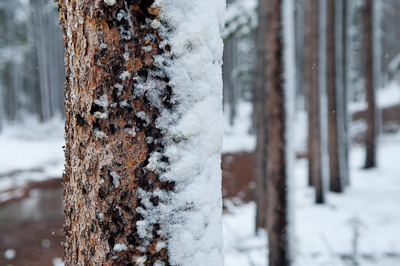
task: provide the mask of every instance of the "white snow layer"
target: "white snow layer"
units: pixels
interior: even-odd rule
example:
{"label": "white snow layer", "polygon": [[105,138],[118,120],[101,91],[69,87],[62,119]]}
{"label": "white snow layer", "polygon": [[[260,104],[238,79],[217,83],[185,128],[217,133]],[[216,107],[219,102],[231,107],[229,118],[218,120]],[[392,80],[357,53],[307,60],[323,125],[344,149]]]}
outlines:
{"label": "white snow layer", "polygon": [[116,4],[116,0],[104,0],[104,1],[107,5],[111,6],[115,4]]}
{"label": "white snow layer", "polygon": [[[152,160],[148,168],[158,173],[161,181],[175,182],[174,192],[159,191],[149,192],[139,189],[136,194],[146,208],[137,207],[137,211],[145,218],[140,222],[141,236],[146,239],[152,237],[151,231],[156,223],[161,223],[161,234],[167,236],[169,261],[171,265],[198,266],[198,265],[217,266],[223,265],[223,251],[221,218],[222,212],[221,185],[221,156],[223,131],[222,98],[222,57],[223,51],[222,32],[224,21],[225,0],[156,0],[154,5],[160,7],[160,25],[154,25],[163,40],[162,46],[169,44],[171,50],[154,58],[163,73],[152,73],[153,76],[168,75],[173,93],[171,100],[174,105],[172,112],[160,105],[154,86],[149,86],[155,79],[142,84],[143,91],[150,99],[150,103],[160,109],[160,116],[156,121],[156,126],[164,132],[165,154],[169,159],[169,165],[157,160],[160,155],[155,154],[151,156]],[[150,196],[158,196],[161,202],[157,207],[150,203]]]}

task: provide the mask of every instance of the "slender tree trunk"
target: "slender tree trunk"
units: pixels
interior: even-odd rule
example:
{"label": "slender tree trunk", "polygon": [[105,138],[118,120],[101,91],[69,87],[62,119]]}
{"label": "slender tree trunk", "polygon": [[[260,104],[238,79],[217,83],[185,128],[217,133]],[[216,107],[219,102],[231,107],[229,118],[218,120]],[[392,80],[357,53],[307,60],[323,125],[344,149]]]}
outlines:
{"label": "slender tree trunk", "polygon": [[330,190],[334,192],[342,192],[346,173],[345,134],[345,113],[344,109],[345,101],[343,90],[343,77],[342,60],[343,56],[342,47],[343,44],[342,39],[342,0],[327,0],[326,16],[327,26],[326,52],[327,62],[326,82],[328,98],[328,138],[329,158],[330,180]]}
{"label": "slender tree trunk", "polygon": [[345,164],[344,169],[345,173],[345,177],[343,185],[347,186],[350,184],[349,169],[349,146],[350,140],[348,132],[349,117],[348,110],[348,101],[349,87],[348,89],[349,81],[349,72],[348,74],[350,60],[349,60],[348,56],[350,49],[349,39],[348,29],[350,25],[349,20],[350,16],[349,12],[350,12],[349,4],[348,0],[343,0],[343,10],[342,21],[343,19],[342,28],[342,41],[343,41],[342,45],[343,49],[342,52],[342,56],[343,86],[343,104],[344,134],[343,138],[344,142],[344,160]]}
{"label": "slender tree trunk", "polygon": [[366,96],[368,107],[366,114],[367,123],[368,127],[367,128],[365,140],[366,148],[366,157],[365,168],[371,168],[376,166],[376,142],[375,144],[376,136],[376,118],[375,120],[376,108],[375,101],[374,84],[373,77],[374,79],[373,66],[373,55],[372,14],[372,0],[366,0],[364,4],[363,11],[363,20],[362,18],[364,32],[363,37],[364,50],[365,84]]}
{"label": "slender tree trunk", "polygon": [[266,17],[268,5],[266,1],[259,1],[258,12],[258,16],[259,20],[258,24],[256,45],[257,49],[257,62],[255,88],[253,97],[254,109],[256,120],[256,128],[257,140],[254,164],[254,173],[257,184],[256,195],[257,193],[256,229],[261,228],[266,228],[267,214],[267,202],[266,198],[267,192],[266,171],[267,158],[267,149],[266,144],[268,140],[266,117],[266,112],[265,108],[266,104],[265,100],[267,97],[265,87],[267,76],[266,70],[267,58],[265,51],[265,45],[267,41],[266,31],[267,33],[267,21]]}
{"label": "slender tree trunk", "polygon": [[305,106],[304,105],[304,101],[306,97],[304,90],[304,27],[304,0],[296,0],[296,29],[295,33],[296,39],[296,71],[297,69],[296,76],[296,110],[304,110]]}
{"label": "slender tree trunk", "polygon": [[267,22],[266,33],[267,42],[264,45],[264,52],[267,60],[265,66],[267,79],[264,87],[267,97],[265,100],[266,116],[266,132],[268,139],[266,143],[267,149],[267,164],[265,175],[267,182],[267,226],[269,249],[269,265],[274,266],[282,266],[289,265],[287,249],[287,222],[286,215],[287,208],[286,187],[286,177],[285,124],[285,99],[283,75],[284,74],[283,39],[283,27],[282,23],[283,17],[283,0],[264,0],[267,12],[264,16]]}
{"label": "slender tree trunk", "polygon": [[[65,148],[66,164],[63,178],[65,183],[64,198],[66,221],[64,227],[66,236],[64,260],[66,265],[209,265],[218,266],[223,265],[221,227],[221,213],[222,209],[221,190],[220,152],[222,144],[222,82],[221,77],[222,41],[219,30],[222,25],[223,1],[207,1],[182,2],[175,0],[157,6],[150,0],[131,1],[97,0],[88,2],[77,0],[58,0],[64,33],[66,74],[66,144]],[[186,27],[198,21],[204,21],[197,32],[185,31]],[[205,18],[202,13],[207,7],[210,11]]]}
{"label": "slender tree trunk", "polygon": [[308,113],[308,149],[309,171],[309,184],[315,186],[317,192],[316,201],[320,203],[323,202],[321,155],[320,149],[321,145],[320,119],[319,90],[319,60],[318,56],[319,46],[319,20],[318,16],[319,12],[319,1],[309,0],[305,0],[305,45],[304,49],[305,53],[304,60],[304,85],[306,93],[306,101],[305,101]]}

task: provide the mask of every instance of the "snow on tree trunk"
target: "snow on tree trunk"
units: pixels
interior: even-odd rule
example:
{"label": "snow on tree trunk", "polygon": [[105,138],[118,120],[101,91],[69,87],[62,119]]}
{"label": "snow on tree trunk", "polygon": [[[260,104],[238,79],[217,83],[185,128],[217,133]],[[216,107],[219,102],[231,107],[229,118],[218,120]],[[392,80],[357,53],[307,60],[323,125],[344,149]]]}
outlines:
{"label": "snow on tree trunk", "polygon": [[374,83],[373,62],[374,64],[373,55],[372,14],[372,0],[366,0],[363,9],[363,28],[364,32],[363,37],[364,52],[365,82],[366,97],[368,105],[368,108],[366,114],[366,118],[368,127],[367,128],[365,140],[366,148],[366,157],[365,168],[371,168],[376,166],[376,145],[375,141],[376,137],[376,127],[375,123],[376,109],[375,98]]}
{"label": "snow on tree trunk", "polygon": [[88,3],[76,0],[59,1],[58,2],[64,31],[66,74],[66,167],[64,175],[65,232],[66,236],[64,259],[67,265],[216,265],[223,265],[221,215],[222,210],[220,157],[222,142],[222,75],[221,71],[223,15],[225,4],[223,0],[155,0],[132,1],[128,0],[98,0]]}

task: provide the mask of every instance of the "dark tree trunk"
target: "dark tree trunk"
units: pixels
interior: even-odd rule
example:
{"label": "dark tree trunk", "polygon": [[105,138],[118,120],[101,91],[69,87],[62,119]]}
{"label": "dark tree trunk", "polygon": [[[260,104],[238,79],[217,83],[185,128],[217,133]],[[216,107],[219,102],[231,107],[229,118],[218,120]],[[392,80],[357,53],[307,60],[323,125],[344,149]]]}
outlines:
{"label": "dark tree trunk", "polygon": [[315,186],[317,192],[316,197],[316,202],[321,203],[324,201],[323,197],[322,180],[321,139],[320,125],[319,82],[319,60],[318,56],[319,46],[319,16],[319,5],[318,1],[310,0],[305,0],[305,42],[304,49],[305,53],[304,58],[304,85],[306,93],[306,99],[305,103],[308,113],[308,149],[309,171],[309,184]]}
{"label": "dark tree trunk", "polygon": [[326,10],[327,14],[326,18],[327,22],[326,56],[327,60],[326,84],[327,88],[328,102],[328,144],[329,154],[330,176],[330,190],[334,192],[342,192],[346,173],[346,147],[345,124],[346,122],[344,105],[346,104],[343,87],[343,75],[342,60],[343,56],[342,47],[342,13],[342,0],[327,0],[327,5]]}
{"label": "dark tree trunk", "polygon": [[341,192],[340,174],[339,173],[338,143],[337,104],[337,97],[336,92],[338,84],[336,84],[336,74],[335,45],[335,0],[327,0],[327,15],[326,19],[327,27],[326,55],[327,63],[326,74],[328,101],[328,134],[329,136],[328,141],[330,169],[330,190],[337,192]]}
{"label": "dark tree trunk", "polygon": [[343,40],[342,47],[343,45],[342,56],[343,86],[343,115],[344,123],[343,121],[344,129],[344,157],[345,155],[344,161],[345,163],[344,168],[345,174],[343,182],[344,187],[350,185],[349,168],[349,142],[348,125],[349,121],[348,106],[348,95],[349,91],[348,84],[349,84],[348,79],[349,76],[347,72],[348,66],[350,61],[347,57],[349,50],[349,44],[348,46],[349,40],[348,29],[349,25],[348,21],[350,9],[348,8],[349,4],[348,0],[343,0],[342,21],[343,19],[342,28],[342,42]]}
{"label": "dark tree trunk", "polygon": [[283,75],[284,71],[283,67],[284,63],[283,52],[283,10],[282,0],[264,0],[267,14],[261,17],[266,17],[267,24],[265,33],[267,40],[263,45],[266,61],[266,82],[264,86],[266,97],[265,102],[266,118],[265,122],[268,139],[266,143],[266,153],[267,159],[265,177],[267,181],[267,226],[269,249],[269,266],[284,266],[289,264],[287,249],[287,218],[286,177],[285,124],[285,99]]}
{"label": "dark tree trunk", "polygon": [[368,108],[366,114],[366,118],[368,127],[367,128],[365,140],[366,148],[366,155],[365,168],[371,168],[376,166],[376,121],[375,117],[376,111],[373,75],[373,55],[372,14],[372,0],[366,0],[363,9],[363,18],[362,20],[364,32],[363,37],[364,52],[365,82],[366,97],[368,105]]}

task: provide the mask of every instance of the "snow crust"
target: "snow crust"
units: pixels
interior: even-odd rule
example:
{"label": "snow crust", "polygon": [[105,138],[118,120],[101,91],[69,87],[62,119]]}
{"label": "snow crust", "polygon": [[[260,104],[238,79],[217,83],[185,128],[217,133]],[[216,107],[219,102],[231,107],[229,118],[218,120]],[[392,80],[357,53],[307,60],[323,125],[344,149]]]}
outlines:
{"label": "snow crust", "polygon": [[[158,173],[161,181],[175,182],[174,191],[167,192],[159,190],[148,192],[139,188],[136,194],[145,208],[139,207],[135,210],[143,216],[144,220],[137,222],[138,232],[143,239],[152,239],[153,224],[161,224],[160,233],[166,237],[170,265],[197,265],[218,266],[223,265],[222,236],[221,216],[222,212],[221,185],[221,168],[220,170],[223,131],[222,100],[222,73],[221,69],[223,48],[222,35],[224,20],[225,0],[186,1],[182,0],[156,0],[153,6],[160,7],[159,21],[149,21],[149,26],[157,30],[163,41],[161,47],[170,46],[170,51],[154,58],[161,71],[150,73],[152,77],[168,76],[172,94],[171,101],[174,105],[172,110],[163,107],[159,99],[160,92],[155,89],[161,86],[156,79],[149,78],[138,85],[136,94],[141,95],[146,94],[151,104],[160,110],[160,116],[156,121],[156,126],[163,131],[165,150],[163,154],[152,154],[147,169]],[[157,206],[153,206],[150,199],[156,196],[161,200]],[[143,112],[135,115],[148,122],[150,118],[146,117]],[[141,265],[144,257],[136,257],[136,264]],[[168,164],[160,160],[162,155],[168,158]],[[165,243],[160,243],[156,246],[161,249]]]}
{"label": "snow crust", "polygon": [[119,244],[115,244],[113,248],[113,251],[118,252],[124,251],[127,250],[127,246],[125,244],[117,243]]}
{"label": "snow crust", "polygon": [[111,6],[115,4],[116,4],[116,0],[104,0],[104,1],[107,5]]}

